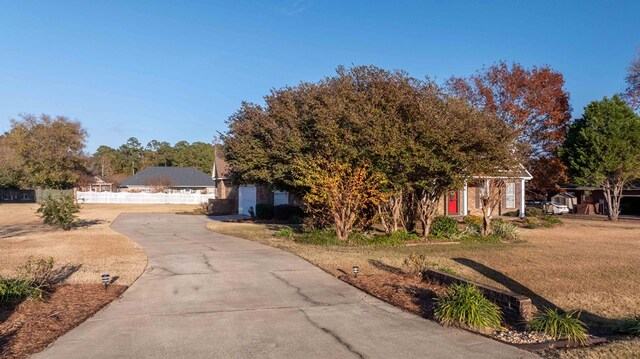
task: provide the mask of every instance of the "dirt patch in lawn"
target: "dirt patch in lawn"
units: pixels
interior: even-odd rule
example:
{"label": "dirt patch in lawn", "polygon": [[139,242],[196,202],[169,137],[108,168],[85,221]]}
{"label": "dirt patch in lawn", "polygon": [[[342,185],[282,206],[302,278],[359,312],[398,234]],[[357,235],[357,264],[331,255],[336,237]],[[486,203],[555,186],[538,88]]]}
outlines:
{"label": "dirt patch in lawn", "polygon": [[3,321],[0,325],[0,358],[25,358],[34,353],[41,351],[63,334],[80,324],[110,302],[120,296],[127,287],[118,285],[110,285],[106,290],[102,285],[96,284],[59,285],[44,301],[27,300],[12,308],[0,309],[0,317]]}

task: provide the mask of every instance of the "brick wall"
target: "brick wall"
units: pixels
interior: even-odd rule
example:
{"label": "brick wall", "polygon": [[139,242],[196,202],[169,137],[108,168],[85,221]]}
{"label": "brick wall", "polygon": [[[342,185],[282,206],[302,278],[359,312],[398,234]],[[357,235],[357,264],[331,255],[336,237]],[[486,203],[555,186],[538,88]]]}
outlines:
{"label": "brick wall", "polygon": [[434,270],[426,270],[423,275],[424,279],[447,285],[454,284],[465,284],[469,283],[474,285],[490,300],[500,307],[505,319],[512,324],[519,325],[532,319],[533,311],[533,306],[530,298],[516,293],[495,288],[471,281],[468,281],[456,276]]}
{"label": "brick wall", "polygon": [[222,215],[228,215],[237,214],[237,199],[209,199],[209,205],[208,207],[209,215],[219,216]]}
{"label": "brick wall", "polygon": [[266,185],[256,185],[256,204],[273,204],[273,193],[271,189]]}

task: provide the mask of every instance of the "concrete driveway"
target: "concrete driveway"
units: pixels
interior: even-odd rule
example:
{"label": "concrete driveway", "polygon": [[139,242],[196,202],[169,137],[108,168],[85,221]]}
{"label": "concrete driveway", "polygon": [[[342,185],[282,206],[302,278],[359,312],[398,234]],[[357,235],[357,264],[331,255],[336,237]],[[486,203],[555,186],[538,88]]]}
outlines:
{"label": "concrete driveway", "polygon": [[443,327],[435,323],[401,311],[358,290],[324,272],[295,255],[253,242],[208,231],[205,227],[206,220],[200,216],[156,214],[122,214],[111,227],[138,242],[147,253],[149,262],[145,273],[117,300],[88,320],[56,341],[52,346],[33,358],[379,358],[533,358],[537,356],[491,340],[459,330]]}

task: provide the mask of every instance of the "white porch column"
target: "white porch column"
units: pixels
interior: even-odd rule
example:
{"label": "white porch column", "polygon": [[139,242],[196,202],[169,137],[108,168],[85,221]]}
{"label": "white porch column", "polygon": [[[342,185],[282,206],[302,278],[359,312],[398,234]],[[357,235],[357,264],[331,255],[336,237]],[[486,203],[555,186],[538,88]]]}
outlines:
{"label": "white porch column", "polygon": [[525,180],[523,179],[521,180],[520,193],[520,211],[519,216],[520,218],[524,218],[525,216]]}
{"label": "white porch column", "polygon": [[463,216],[467,216],[468,214],[468,185],[466,181],[465,180],[464,184],[462,196],[462,203],[463,201],[462,210],[462,214]]}

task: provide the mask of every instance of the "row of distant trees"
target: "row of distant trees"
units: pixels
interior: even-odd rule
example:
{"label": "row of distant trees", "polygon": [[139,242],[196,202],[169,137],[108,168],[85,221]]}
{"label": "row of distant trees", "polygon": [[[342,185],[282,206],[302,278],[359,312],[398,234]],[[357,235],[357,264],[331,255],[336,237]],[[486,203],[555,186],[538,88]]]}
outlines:
{"label": "row of distant trees", "polygon": [[54,117],[47,115],[20,115],[19,118],[11,121],[11,129],[0,137],[0,188],[48,188],[65,189],[91,181],[93,175],[99,175],[116,182],[149,166],[173,166],[196,167],[205,172],[210,172],[213,159],[213,145],[205,143],[181,141],[172,146],[167,142],[151,141],[144,147],[136,138],[132,137],[116,149],[106,146],[100,146],[94,154],[89,155],[84,152],[87,133],[80,122],[70,120],[63,116]]}
{"label": "row of distant trees", "polygon": [[211,171],[214,153],[212,144],[201,142],[195,142],[179,141],[172,146],[169,142],[153,140],[143,146],[136,137],[131,137],[123,144],[117,148],[106,146],[99,146],[91,159],[91,171],[106,178],[116,174],[126,174],[130,175],[151,166],[195,167],[206,173]]}

